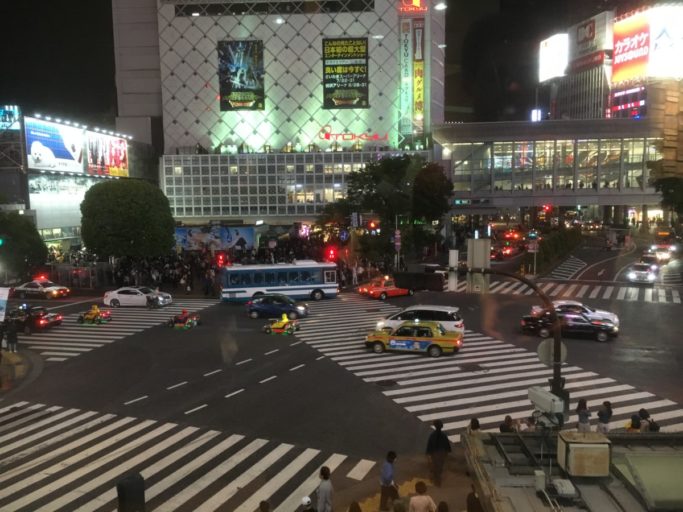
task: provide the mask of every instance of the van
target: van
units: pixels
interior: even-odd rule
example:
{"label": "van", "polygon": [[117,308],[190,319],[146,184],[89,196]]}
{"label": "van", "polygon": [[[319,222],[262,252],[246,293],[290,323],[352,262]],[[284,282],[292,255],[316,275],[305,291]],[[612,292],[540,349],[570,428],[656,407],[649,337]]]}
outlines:
{"label": "van", "polygon": [[465,327],[464,322],[459,313],[459,308],[451,306],[431,305],[414,305],[407,308],[378,322],[376,328],[378,330],[393,330],[406,321],[412,321],[417,323],[423,321],[432,321],[440,323],[446,331],[457,332],[464,333]]}

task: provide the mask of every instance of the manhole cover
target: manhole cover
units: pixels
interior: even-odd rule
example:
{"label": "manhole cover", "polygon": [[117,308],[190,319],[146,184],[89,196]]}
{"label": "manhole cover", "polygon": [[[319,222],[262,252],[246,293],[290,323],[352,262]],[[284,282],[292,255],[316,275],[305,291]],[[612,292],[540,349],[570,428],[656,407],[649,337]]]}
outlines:
{"label": "manhole cover", "polygon": [[464,372],[475,372],[486,371],[484,368],[477,364],[459,364],[458,367]]}
{"label": "manhole cover", "polygon": [[388,387],[396,385],[398,383],[394,380],[382,380],[376,382],[376,385],[384,387]]}

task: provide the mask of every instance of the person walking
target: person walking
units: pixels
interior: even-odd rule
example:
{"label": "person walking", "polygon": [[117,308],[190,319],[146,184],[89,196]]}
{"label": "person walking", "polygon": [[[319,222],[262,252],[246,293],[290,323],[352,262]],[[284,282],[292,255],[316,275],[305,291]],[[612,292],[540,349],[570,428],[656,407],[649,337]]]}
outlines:
{"label": "person walking", "polygon": [[317,494],[317,512],[332,512],[333,510],[332,506],[333,500],[333,487],[330,478],[331,473],[329,467],[323,465],[320,470],[320,474],[321,482],[318,487]]}
{"label": "person walking", "polygon": [[443,422],[437,419],[433,422],[434,430],[430,435],[428,439],[426,451],[434,484],[438,487],[441,485],[441,477],[444,464],[448,455],[451,451],[451,446],[447,435],[442,431],[443,427]]}
{"label": "person walking", "polygon": [[17,353],[17,327],[15,321],[8,319],[5,331],[5,333],[7,340],[7,348],[8,352]]}
{"label": "person walking", "polygon": [[426,484],[422,481],[418,481],[415,485],[415,490],[417,494],[410,498],[408,512],[436,512],[436,505],[434,501],[430,496],[426,494],[427,490]]}
{"label": "person walking", "polygon": [[383,464],[381,469],[380,480],[380,488],[381,492],[379,509],[382,511],[390,510],[395,500],[399,498],[397,486],[394,481],[394,462],[398,455],[393,451],[389,451]]}
{"label": "person walking", "polygon": [[604,434],[609,434],[609,424],[613,414],[610,401],[604,401],[601,406],[598,410],[597,414],[598,420],[596,427],[596,432]]}
{"label": "person walking", "polygon": [[516,431],[515,425],[512,418],[510,415],[506,415],[503,422],[499,426],[499,431],[502,433],[512,433],[516,432]]}
{"label": "person walking", "polygon": [[578,419],[577,429],[579,433],[585,433],[590,432],[590,419],[591,413],[588,409],[586,400],[583,398],[579,399],[575,412],[577,413]]}

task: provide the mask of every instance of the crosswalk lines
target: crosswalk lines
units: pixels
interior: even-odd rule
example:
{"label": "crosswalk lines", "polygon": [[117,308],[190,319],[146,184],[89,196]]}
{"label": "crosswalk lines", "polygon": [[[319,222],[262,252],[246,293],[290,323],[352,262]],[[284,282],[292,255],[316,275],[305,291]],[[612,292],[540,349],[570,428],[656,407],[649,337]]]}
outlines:
{"label": "crosswalk lines", "polygon": [[150,310],[143,308],[122,308],[112,309],[112,321],[106,324],[98,325],[82,325],[77,322],[78,314],[65,315],[62,325],[56,326],[44,331],[36,332],[30,335],[20,334],[18,338],[19,344],[31,350],[38,352],[48,362],[60,362],[114,342],[165,322],[172,316],[179,314],[184,308],[193,311],[198,311],[217,304],[218,300],[210,299],[192,299],[188,298],[163,308]]}
{"label": "crosswalk lines", "polygon": [[125,475],[138,472],[145,478],[147,510],[211,511],[220,509],[241,512],[254,512],[261,500],[268,500],[277,512],[296,510],[303,496],[312,494],[319,483],[318,472],[322,464],[330,467],[337,488],[367,479],[376,466],[375,461],[289,444],[171,423],[23,402],[18,402],[0,409],[0,510],[66,510],[113,512],[117,509],[116,483]]}
{"label": "crosswalk lines", "polygon": [[[442,419],[451,440],[457,441],[473,415],[478,418],[484,430],[496,430],[505,415],[509,414],[514,418],[525,418],[532,414],[527,389],[533,385],[546,385],[553,370],[540,363],[535,352],[480,333],[466,331],[463,349],[455,356],[432,359],[422,355],[391,353],[376,354],[367,351],[363,343],[366,333],[374,328],[376,321],[400,309],[390,304],[382,303],[373,316],[365,314],[374,304],[361,296],[343,295],[335,303],[317,303],[310,305],[315,324],[304,318],[298,338],[367,383],[386,387],[382,394],[424,422]],[[572,399],[571,411],[579,398],[586,398],[589,406],[595,409],[605,400],[611,400],[615,411],[611,428],[619,428],[641,407],[647,408],[662,426],[662,431],[683,431],[683,409],[679,404],[576,366],[564,365],[562,372]],[[334,323],[335,318],[356,318],[357,312],[365,315],[352,327],[343,327],[344,335],[338,335],[339,326]]]}
{"label": "crosswalk lines", "polygon": [[[539,288],[547,295],[555,299],[565,298],[578,299],[599,299],[632,302],[637,301],[653,303],[681,304],[681,298],[679,290],[668,287],[621,285],[617,284],[609,285],[601,285],[546,281],[538,284]],[[503,280],[493,280],[489,285],[489,293],[509,295],[531,295],[536,292],[525,284],[517,281]],[[456,292],[467,292],[467,282],[463,280],[456,285]]]}
{"label": "crosswalk lines", "polygon": [[576,275],[581,270],[587,266],[585,262],[574,256],[570,255],[568,258],[550,272],[549,277],[556,279],[570,279]]}

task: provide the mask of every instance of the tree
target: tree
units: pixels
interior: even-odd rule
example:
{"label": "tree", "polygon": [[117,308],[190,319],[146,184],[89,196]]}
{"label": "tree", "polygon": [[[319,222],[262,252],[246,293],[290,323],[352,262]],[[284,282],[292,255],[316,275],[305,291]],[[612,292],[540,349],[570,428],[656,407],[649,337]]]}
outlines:
{"label": "tree", "polygon": [[319,216],[318,215],[317,223],[321,225],[332,224],[343,226],[347,224],[352,213],[359,209],[348,199],[344,198],[331,203],[326,204]]}
{"label": "tree", "polygon": [[661,203],[664,208],[675,211],[679,216],[683,215],[683,178],[677,177],[665,177],[654,180],[655,189],[662,194],[662,199]]}
{"label": "tree", "polygon": [[147,182],[133,179],[121,179],[98,183],[88,190],[81,205],[82,221],[82,238],[85,245],[90,251],[101,256],[123,256],[138,257],[166,255],[173,248],[175,223],[167,200],[161,190]]}
{"label": "tree", "polygon": [[0,247],[0,265],[4,271],[22,276],[27,275],[34,269],[44,264],[47,259],[47,248],[40,236],[31,218],[16,212],[0,212],[0,237],[4,241]]}
{"label": "tree", "polygon": [[413,189],[413,197],[412,214],[413,218],[419,218],[428,221],[439,220],[449,209],[449,199],[452,193],[453,186],[451,181],[447,178],[442,167],[435,163],[427,163],[418,173],[415,179]]}

